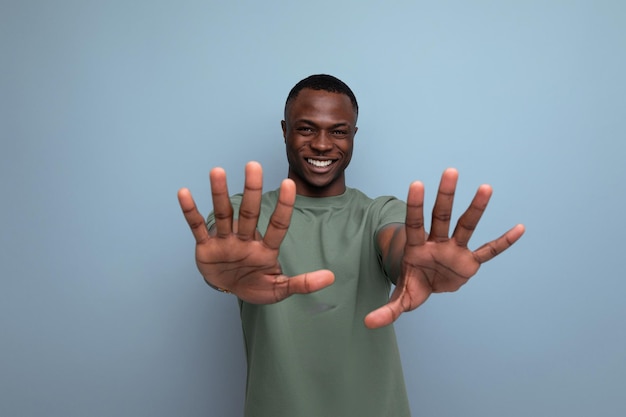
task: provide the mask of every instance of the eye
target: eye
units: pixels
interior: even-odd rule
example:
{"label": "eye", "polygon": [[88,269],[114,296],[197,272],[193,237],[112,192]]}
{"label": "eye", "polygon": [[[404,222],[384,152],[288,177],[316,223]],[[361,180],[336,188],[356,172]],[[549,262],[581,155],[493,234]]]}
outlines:
{"label": "eye", "polygon": [[337,129],[332,131],[332,135],[339,138],[345,138],[348,134],[349,132],[346,130]]}
{"label": "eye", "polygon": [[305,126],[300,126],[302,127],[297,127],[296,130],[299,133],[303,135],[308,135],[313,133],[313,129],[311,127]]}

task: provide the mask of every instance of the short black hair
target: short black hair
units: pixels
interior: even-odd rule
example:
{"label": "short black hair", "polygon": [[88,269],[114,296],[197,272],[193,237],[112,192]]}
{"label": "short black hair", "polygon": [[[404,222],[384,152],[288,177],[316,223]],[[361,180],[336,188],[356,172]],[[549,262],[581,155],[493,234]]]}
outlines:
{"label": "short black hair", "polygon": [[306,89],[320,90],[335,93],[344,94],[348,96],[351,101],[356,114],[358,115],[358,105],[357,100],[353,92],[348,85],[339,79],[331,75],[323,74],[316,74],[307,77],[297,83],[290,91],[286,100],[285,107],[285,118],[286,115],[288,104],[297,97],[301,90]]}

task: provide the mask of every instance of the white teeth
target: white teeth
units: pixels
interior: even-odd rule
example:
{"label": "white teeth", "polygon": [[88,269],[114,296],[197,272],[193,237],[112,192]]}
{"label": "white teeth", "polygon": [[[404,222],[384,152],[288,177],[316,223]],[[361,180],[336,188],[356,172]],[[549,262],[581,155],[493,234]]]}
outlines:
{"label": "white teeth", "polygon": [[332,162],[331,160],[323,160],[325,161],[316,160],[309,158],[308,160],[307,158],[307,162],[317,167],[325,167],[329,166]]}

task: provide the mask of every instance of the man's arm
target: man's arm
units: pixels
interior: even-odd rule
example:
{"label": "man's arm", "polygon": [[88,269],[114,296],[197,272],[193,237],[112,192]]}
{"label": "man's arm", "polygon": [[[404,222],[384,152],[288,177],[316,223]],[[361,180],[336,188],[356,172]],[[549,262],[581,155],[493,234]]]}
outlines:
{"label": "man's arm", "polygon": [[406,242],[405,223],[393,223],[383,227],[378,233],[376,237],[378,246],[381,251],[382,261],[382,265],[388,276],[395,285],[401,273],[402,257],[404,253],[404,249]]}
{"label": "man's arm", "polygon": [[455,291],[468,281],[478,270],[481,264],[490,260],[514,244],[524,234],[524,226],[520,224],[514,227],[497,239],[489,242],[474,251],[468,249],[467,244],[488,204],[492,191],[490,186],[484,185],[479,188],[468,208],[459,219],[452,235],[448,237],[453,203],[458,175],[457,170],[449,169],[443,173],[433,211],[430,235],[425,232],[423,211],[424,189],[423,184],[419,182],[412,183],[409,189],[406,220],[404,225],[392,224],[382,229],[377,236],[377,242],[381,251],[383,265],[392,278],[396,282],[396,286],[387,304],[368,314],[365,319],[366,326],[373,328],[381,327],[392,323],[404,312],[413,310],[422,304],[434,292],[450,292]]}

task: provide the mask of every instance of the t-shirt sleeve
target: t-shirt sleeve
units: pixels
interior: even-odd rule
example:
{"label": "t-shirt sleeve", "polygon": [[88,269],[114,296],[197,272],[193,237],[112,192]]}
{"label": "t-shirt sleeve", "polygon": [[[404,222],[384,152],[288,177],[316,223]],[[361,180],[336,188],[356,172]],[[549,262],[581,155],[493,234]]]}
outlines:
{"label": "t-shirt sleeve", "polygon": [[375,204],[379,204],[379,211],[374,234],[374,244],[379,265],[383,274],[393,284],[395,284],[395,280],[390,276],[387,270],[383,266],[381,250],[378,244],[377,234],[384,227],[391,224],[402,224],[405,222],[406,214],[406,203],[394,197],[381,197],[375,200]]}
{"label": "t-shirt sleeve", "polygon": [[406,216],[406,203],[394,197],[386,196],[388,197],[380,197],[375,200],[375,204],[379,206],[376,228],[376,233],[386,226],[393,223],[404,223]]}

